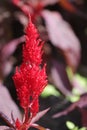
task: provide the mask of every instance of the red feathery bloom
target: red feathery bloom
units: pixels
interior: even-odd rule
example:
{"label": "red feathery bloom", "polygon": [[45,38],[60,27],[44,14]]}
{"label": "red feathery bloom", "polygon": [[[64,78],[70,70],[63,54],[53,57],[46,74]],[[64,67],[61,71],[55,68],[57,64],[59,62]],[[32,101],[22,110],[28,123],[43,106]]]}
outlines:
{"label": "red feathery bloom", "polygon": [[[45,67],[46,69],[46,65],[43,65],[43,67],[41,67],[42,59],[42,51],[43,43],[40,38],[39,40],[39,35],[36,28],[35,27],[33,23],[32,25],[31,19],[27,27],[25,33],[26,31],[26,42],[24,46],[23,47],[23,62],[19,68],[17,66],[16,71],[13,77],[13,78],[15,85],[17,93],[20,103],[21,107],[24,109],[25,115],[25,121],[22,123],[30,121],[29,120],[29,118],[33,118],[37,113],[39,108],[38,99],[39,95],[40,95],[44,88],[47,84],[47,79],[46,72]],[[18,118],[17,121],[18,123]]]}
{"label": "red feathery bloom", "polygon": [[30,64],[33,64],[40,65],[42,60],[42,55],[43,51],[42,53],[43,42],[42,42],[40,38],[39,40],[39,35],[36,28],[35,28],[34,24],[32,24],[31,20],[28,26],[28,29],[27,27],[25,31],[26,33],[26,43],[23,49],[23,54],[24,62],[28,62],[29,60]]}
{"label": "red feathery bloom", "polygon": [[20,99],[20,105],[23,106],[21,107],[25,109],[31,106],[32,103],[33,105],[33,102],[40,94],[43,90],[47,83],[45,70],[45,66],[41,69],[39,69],[41,68],[35,65],[31,66],[31,65],[27,63],[23,63],[20,67],[19,71],[17,67],[16,70],[16,72],[14,76],[13,77],[15,84],[18,95],[19,101]]}

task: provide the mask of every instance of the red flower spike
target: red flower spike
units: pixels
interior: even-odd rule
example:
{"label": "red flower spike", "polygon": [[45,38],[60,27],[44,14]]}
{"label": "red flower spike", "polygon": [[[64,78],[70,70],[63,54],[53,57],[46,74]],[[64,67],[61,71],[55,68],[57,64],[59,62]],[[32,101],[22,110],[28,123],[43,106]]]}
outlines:
{"label": "red flower spike", "polygon": [[13,77],[13,78],[15,85],[19,101],[21,106],[24,110],[25,118],[21,126],[17,118],[16,123],[16,124],[19,124],[15,126],[19,127],[17,130],[27,130],[29,127],[29,123],[32,118],[37,114],[39,107],[38,99],[45,86],[47,85],[46,67],[46,65],[43,65],[43,67],[41,67],[42,62],[42,58],[43,50],[42,52],[43,43],[40,38],[39,40],[39,35],[37,31],[37,30],[34,25],[30,19],[30,22],[27,27],[25,31],[26,33],[26,42],[24,46],[23,47],[23,62],[20,67],[19,69],[17,66],[16,71]]}
{"label": "red flower spike", "polygon": [[42,53],[43,42],[42,42],[40,38],[39,40],[39,35],[36,28],[35,27],[32,23],[30,19],[30,24],[29,22],[28,26],[25,31],[26,33],[26,43],[23,48],[23,54],[24,62],[30,62],[32,64],[40,65],[42,60],[42,55],[43,51]]}

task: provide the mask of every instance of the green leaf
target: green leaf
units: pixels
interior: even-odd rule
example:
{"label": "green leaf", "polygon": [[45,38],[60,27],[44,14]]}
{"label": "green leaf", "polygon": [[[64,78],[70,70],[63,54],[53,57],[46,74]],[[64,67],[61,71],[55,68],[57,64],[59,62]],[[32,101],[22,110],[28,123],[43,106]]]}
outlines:
{"label": "green leaf", "polygon": [[72,130],[79,130],[78,126],[77,126]]}
{"label": "green leaf", "polygon": [[68,66],[66,67],[66,71],[68,75],[69,80],[72,81],[73,75],[72,69]]}
{"label": "green leaf", "polygon": [[78,130],[87,130],[87,128],[85,127],[83,127]]}
{"label": "green leaf", "polygon": [[80,128],[77,126],[72,122],[71,121],[67,121],[66,124],[67,128],[70,130],[87,130],[87,128],[85,127]]}
{"label": "green leaf", "polygon": [[48,84],[44,90],[41,95],[41,97],[45,98],[52,95],[56,96],[60,96],[60,93],[56,90],[54,86],[50,84]]}
{"label": "green leaf", "polygon": [[75,102],[79,100],[80,98],[80,96],[78,95],[74,95],[72,96],[68,96],[67,99],[72,102]]}
{"label": "green leaf", "polygon": [[81,85],[82,86],[86,86],[87,82],[87,78],[80,75],[81,74],[77,74],[76,73],[75,78],[77,78]]}
{"label": "green leaf", "polygon": [[73,129],[74,130],[75,126],[75,124],[73,122],[69,121],[67,121],[66,124],[67,128],[71,130]]}

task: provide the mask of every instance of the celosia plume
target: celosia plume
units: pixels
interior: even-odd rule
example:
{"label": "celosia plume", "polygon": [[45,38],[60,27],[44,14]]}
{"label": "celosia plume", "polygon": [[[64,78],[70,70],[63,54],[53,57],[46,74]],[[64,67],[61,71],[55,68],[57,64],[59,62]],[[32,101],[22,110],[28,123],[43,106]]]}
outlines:
{"label": "celosia plume", "polygon": [[[29,128],[29,123],[32,118],[37,114],[39,107],[38,99],[45,86],[47,85],[47,79],[45,67],[46,67],[45,63],[42,68],[41,66],[42,62],[42,51],[43,43],[40,38],[39,40],[39,35],[36,28],[35,28],[34,24],[30,21],[25,31],[26,33],[26,42],[24,46],[23,47],[23,61],[19,68],[17,66],[16,71],[13,77],[13,78],[15,85],[19,101],[21,106],[24,110],[25,118],[22,125],[17,118],[16,124],[16,128],[17,126],[19,127],[18,130],[23,130],[22,127],[27,125],[23,125],[27,123]],[[26,128],[25,130],[27,130]]]}
{"label": "celosia plume", "polygon": [[42,60],[42,51],[43,43],[41,39],[39,39],[39,35],[36,28],[35,29],[34,23],[33,25],[30,19],[30,22],[28,26],[25,31],[26,33],[26,44],[24,45],[23,52],[23,58],[24,62],[30,62],[30,64],[33,64],[40,65]]}

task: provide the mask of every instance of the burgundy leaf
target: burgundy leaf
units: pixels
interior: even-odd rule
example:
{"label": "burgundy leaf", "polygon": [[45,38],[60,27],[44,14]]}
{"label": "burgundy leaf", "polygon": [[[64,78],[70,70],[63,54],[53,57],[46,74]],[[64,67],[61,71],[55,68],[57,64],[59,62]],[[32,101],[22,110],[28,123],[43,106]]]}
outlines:
{"label": "burgundy leaf", "polygon": [[63,53],[65,57],[66,61],[67,64],[71,67],[73,71],[75,71],[79,63],[80,59],[80,50],[81,52],[80,42],[79,40],[73,31],[70,25],[62,18],[61,14],[57,12],[52,12],[47,10],[43,10],[45,11],[42,11],[42,17],[44,18],[46,25],[47,30],[48,32],[49,38],[53,45],[57,47],[61,50],[62,50]]}
{"label": "burgundy leaf", "polygon": [[24,42],[24,36],[21,36],[21,37],[11,41],[11,42],[8,43],[3,46],[0,47],[0,78],[2,79],[8,75],[11,71],[14,63],[14,59],[10,57],[14,52],[19,44],[23,42]]}
{"label": "burgundy leaf", "polygon": [[[22,119],[22,117],[21,113],[18,108],[14,101],[12,99],[6,87],[4,87],[0,82],[0,113],[4,113],[4,115],[6,115],[11,121],[11,112],[13,115],[15,120],[17,118]],[[4,98],[4,103],[3,101]]]}
{"label": "burgundy leaf", "polygon": [[45,6],[52,5],[58,2],[60,0],[28,0],[30,1],[25,0],[24,2],[19,0],[12,0],[14,4],[20,8],[23,13],[27,16],[30,14],[31,14],[32,20],[36,21],[35,20],[38,15],[40,15],[40,13],[43,9]]}
{"label": "burgundy leaf", "polygon": [[9,117],[7,117],[4,113],[0,112],[0,118],[2,118],[7,125],[12,128],[16,128],[14,126],[14,122],[9,119]]}
{"label": "burgundy leaf", "polygon": [[41,2],[43,6],[52,5],[58,2],[60,0],[41,0]]}
{"label": "burgundy leaf", "polygon": [[4,126],[0,126],[0,130],[12,130],[10,127]]}
{"label": "burgundy leaf", "polygon": [[81,113],[81,116],[82,126],[87,127],[87,116],[86,118],[87,113],[87,109],[81,109],[83,108],[79,109]]}
{"label": "burgundy leaf", "polygon": [[48,112],[50,108],[48,108],[44,110],[39,112],[31,121],[31,125],[35,122],[37,121],[42,117]]}
{"label": "burgundy leaf", "polygon": [[1,48],[0,49],[0,54],[1,58],[4,58],[2,60],[8,59],[10,55],[11,56],[13,54],[17,47],[20,43],[24,42],[25,39],[24,36],[20,36],[22,37],[15,39],[10,42],[6,44]]}
{"label": "burgundy leaf", "polygon": [[[58,2],[59,0],[29,0],[29,1],[25,0],[25,3],[27,3],[28,5],[31,5],[31,8],[33,6],[33,7],[36,7],[38,4],[41,4],[42,6],[52,5]],[[17,2],[15,2],[15,0],[12,1],[16,4],[19,4],[21,2],[17,0]],[[23,4],[21,3],[21,4]],[[18,3],[17,2],[18,2]]]}
{"label": "burgundy leaf", "polygon": [[81,96],[80,100],[72,104],[65,110],[61,112],[57,113],[54,115],[53,114],[53,118],[59,118],[60,116],[64,116],[68,114],[68,113],[72,111],[76,108],[81,108],[79,109],[86,108],[87,108],[87,94],[85,94]]}
{"label": "burgundy leaf", "polygon": [[72,95],[70,91],[72,88],[72,86],[68,78],[66,71],[66,66],[65,65],[54,60],[52,62],[53,68],[52,66],[51,72],[52,78],[55,85],[64,95],[71,96]]}
{"label": "burgundy leaf", "polygon": [[24,15],[22,15],[24,14],[20,12],[16,12],[14,15],[17,20],[25,27],[28,23],[28,18]]}

